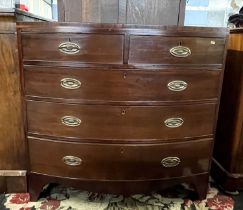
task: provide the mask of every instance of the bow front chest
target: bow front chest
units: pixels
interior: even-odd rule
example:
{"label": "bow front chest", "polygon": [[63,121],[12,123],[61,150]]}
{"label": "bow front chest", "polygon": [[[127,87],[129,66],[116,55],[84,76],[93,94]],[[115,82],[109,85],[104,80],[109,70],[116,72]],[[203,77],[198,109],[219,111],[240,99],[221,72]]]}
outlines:
{"label": "bow front chest", "polygon": [[28,23],[19,25],[23,89],[26,118],[26,128],[29,156],[29,188],[34,200],[45,184],[51,182],[64,184],[70,186],[78,186],[91,191],[115,193],[127,193],[149,192],[180,183],[187,182],[195,186],[200,198],[204,198],[207,192],[209,171],[223,75],[227,29],[218,28],[168,27],[151,27],[126,25],[54,23]]}

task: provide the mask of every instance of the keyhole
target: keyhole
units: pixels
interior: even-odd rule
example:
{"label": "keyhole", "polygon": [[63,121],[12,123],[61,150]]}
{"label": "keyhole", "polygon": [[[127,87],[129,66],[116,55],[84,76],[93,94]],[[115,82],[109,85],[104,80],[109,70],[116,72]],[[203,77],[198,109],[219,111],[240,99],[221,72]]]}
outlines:
{"label": "keyhole", "polygon": [[127,75],[125,72],[123,75],[124,80],[125,78],[126,80]]}
{"label": "keyhole", "polygon": [[126,110],[124,108],[121,113],[123,115],[127,114],[126,113]]}
{"label": "keyhole", "polygon": [[180,47],[182,44],[182,42],[180,40],[178,44]]}

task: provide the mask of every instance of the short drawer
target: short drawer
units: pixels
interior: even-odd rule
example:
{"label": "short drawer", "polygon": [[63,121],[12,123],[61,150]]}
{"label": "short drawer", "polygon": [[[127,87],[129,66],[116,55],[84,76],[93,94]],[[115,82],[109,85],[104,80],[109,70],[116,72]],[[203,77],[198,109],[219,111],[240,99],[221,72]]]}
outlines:
{"label": "short drawer", "polygon": [[30,96],[35,96],[49,98],[57,98],[70,99],[110,101],[128,101],[139,102],[175,101],[192,100],[215,99],[218,97],[221,71],[217,70],[132,70],[113,70],[78,68],[39,67],[35,66],[27,66],[24,68],[25,82],[25,93]]}
{"label": "short drawer", "polygon": [[222,64],[224,57],[224,52],[225,44],[226,40],[221,38],[210,38],[188,37],[173,37],[151,36],[131,36],[130,40],[130,44],[129,63],[134,64],[198,64],[202,65],[213,64]]}
{"label": "short drawer", "polygon": [[149,139],[159,140],[172,139],[179,139],[189,137],[194,137],[213,134],[216,104],[165,106],[120,106],[98,105],[81,105],[52,103],[29,101],[27,102],[28,132],[43,135],[65,137],[69,138],[71,137],[83,139],[90,139],[119,140],[135,141],[133,140],[145,141]]}
{"label": "short drawer", "polygon": [[71,143],[47,140],[33,138],[29,138],[30,168],[31,172],[41,173],[56,176],[77,178],[93,180],[152,180],[175,177],[188,176],[200,173],[208,172],[212,145],[212,140],[202,140],[191,143],[190,142],[163,144],[109,144],[105,145],[101,144],[91,144]]}
{"label": "short drawer", "polygon": [[75,61],[85,63],[92,63],[123,64],[123,39],[124,39],[122,35],[113,35],[91,34],[22,34],[23,60],[33,60],[56,61]]}

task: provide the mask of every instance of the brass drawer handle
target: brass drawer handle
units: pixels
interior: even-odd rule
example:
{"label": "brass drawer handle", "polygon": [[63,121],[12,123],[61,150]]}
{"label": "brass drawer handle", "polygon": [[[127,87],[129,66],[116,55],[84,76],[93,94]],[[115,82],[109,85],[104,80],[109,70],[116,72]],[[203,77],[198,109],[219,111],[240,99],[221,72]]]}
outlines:
{"label": "brass drawer handle", "polygon": [[187,57],[191,55],[191,51],[190,48],[183,46],[176,46],[170,49],[171,56],[172,55],[175,57]]}
{"label": "brass drawer handle", "polygon": [[63,88],[68,89],[77,89],[81,87],[81,82],[79,80],[72,78],[65,78],[61,79],[60,83]]}
{"label": "brass drawer handle", "polygon": [[62,123],[67,126],[71,127],[75,127],[80,125],[81,123],[81,119],[78,118],[73,116],[65,116],[61,118]]}
{"label": "brass drawer handle", "polygon": [[183,91],[187,88],[188,84],[184,81],[180,80],[176,80],[169,82],[167,85],[168,89],[172,91]]}
{"label": "brass drawer handle", "polygon": [[61,43],[58,48],[60,52],[61,52],[65,54],[69,54],[71,55],[76,54],[80,52],[80,46],[78,44],[71,42],[63,42],[65,43]]}
{"label": "brass drawer handle", "polygon": [[82,161],[79,157],[71,156],[64,156],[62,159],[65,164],[69,166],[77,166],[81,165]]}
{"label": "brass drawer handle", "polygon": [[166,119],[164,122],[165,125],[170,128],[177,128],[183,125],[184,121],[182,118],[168,118],[170,119]]}
{"label": "brass drawer handle", "polygon": [[162,166],[168,168],[175,167],[179,165],[181,161],[180,162],[180,158],[176,157],[167,157],[161,160],[161,162]]}

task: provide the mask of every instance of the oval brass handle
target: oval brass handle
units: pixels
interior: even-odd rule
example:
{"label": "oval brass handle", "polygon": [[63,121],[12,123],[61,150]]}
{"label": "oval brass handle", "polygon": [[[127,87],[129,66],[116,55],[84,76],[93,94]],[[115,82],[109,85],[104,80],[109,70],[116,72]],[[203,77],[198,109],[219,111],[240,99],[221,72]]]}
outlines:
{"label": "oval brass handle", "polygon": [[80,52],[80,46],[78,44],[71,42],[63,42],[65,43],[61,43],[58,48],[60,52],[61,52],[65,54],[69,54],[71,55],[76,54]]}
{"label": "oval brass handle", "polygon": [[183,91],[187,88],[188,84],[184,81],[180,80],[176,80],[169,82],[167,85],[168,89],[172,91]]}
{"label": "oval brass handle", "polygon": [[161,160],[161,162],[162,166],[167,168],[174,167],[178,166],[180,163],[181,162],[179,157],[167,157]]}
{"label": "oval brass handle", "polygon": [[72,78],[65,78],[61,79],[60,83],[63,88],[68,89],[77,89],[81,87],[81,82],[79,80]]}
{"label": "oval brass handle", "polygon": [[191,51],[190,48],[183,46],[176,46],[170,49],[171,56],[172,55],[176,57],[187,57],[191,55]]}
{"label": "oval brass handle", "polygon": [[62,123],[67,126],[71,127],[75,127],[80,125],[81,123],[81,119],[78,118],[73,116],[65,116],[61,118]]}
{"label": "oval brass handle", "polygon": [[182,118],[168,118],[170,119],[166,119],[164,122],[165,125],[170,128],[177,128],[183,125],[184,121]]}
{"label": "oval brass handle", "polygon": [[65,164],[71,166],[76,166],[81,165],[82,161],[79,157],[71,156],[64,156],[62,159]]}

